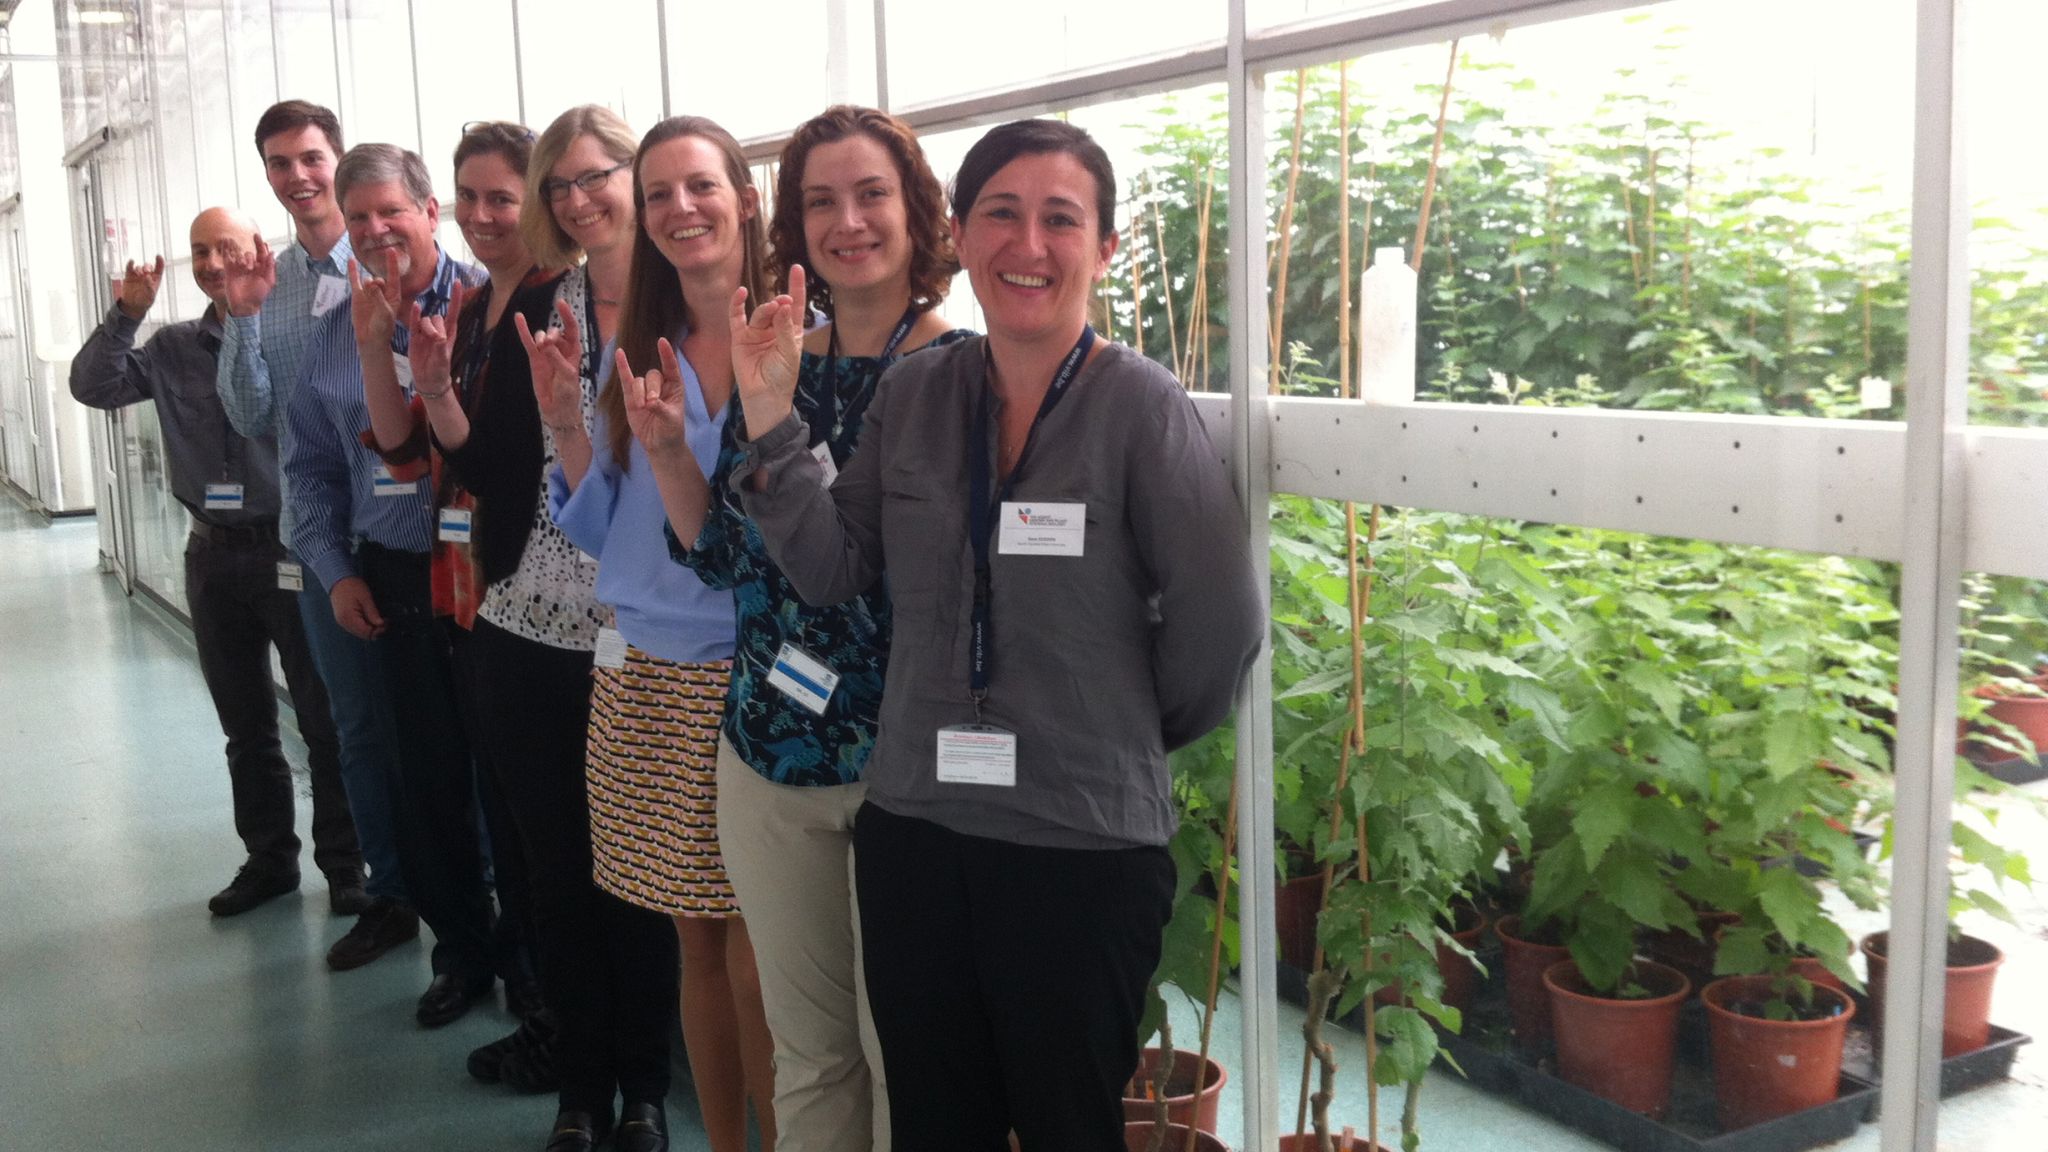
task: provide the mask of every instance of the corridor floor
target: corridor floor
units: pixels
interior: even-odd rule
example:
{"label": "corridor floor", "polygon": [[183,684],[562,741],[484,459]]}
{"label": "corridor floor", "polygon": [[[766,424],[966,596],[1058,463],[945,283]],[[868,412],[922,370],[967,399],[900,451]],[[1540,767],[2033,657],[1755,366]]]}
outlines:
{"label": "corridor floor", "polygon": [[[554,1111],[553,1096],[521,1097],[465,1075],[465,1053],[511,1029],[513,1021],[494,997],[452,1026],[429,1033],[413,1023],[413,1002],[430,978],[425,945],[408,945],[355,972],[331,974],[322,956],[351,922],[328,914],[323,881],[306,857],[302,891],[226,921],[208,916],[205,899],[231,877],[242,856],[230,824],[223,742],[185,633],[96,572],[97,528],[90,519],[46,526],[0,494],[0,975],[0,1147],[9,1151],[139,1149],[151,1152],[304,1152],[372,1149],[441,1152],[539,1149]],[[704,1149],[688,1082],[680,1078],[669,1109],[677,1149]],[[301,782],[301,837],[307,813]]]}

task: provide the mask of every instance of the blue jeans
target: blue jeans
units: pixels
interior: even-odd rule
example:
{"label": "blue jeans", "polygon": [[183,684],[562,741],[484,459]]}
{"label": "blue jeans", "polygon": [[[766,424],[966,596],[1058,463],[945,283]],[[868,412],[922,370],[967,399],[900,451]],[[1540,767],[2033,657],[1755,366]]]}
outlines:
{"label": "blue jeans", "polygon": [[299,595],[299,608],[309,646],[327,691],[340,745],[340,770],[368,874],[365,887],[370,896],[411,903],[399,860],[396,804],[398,784],[395,725],[383,680],[382,660],[378,648],[347,633],[335,619],[328,596],[307,572],[307,586]]}

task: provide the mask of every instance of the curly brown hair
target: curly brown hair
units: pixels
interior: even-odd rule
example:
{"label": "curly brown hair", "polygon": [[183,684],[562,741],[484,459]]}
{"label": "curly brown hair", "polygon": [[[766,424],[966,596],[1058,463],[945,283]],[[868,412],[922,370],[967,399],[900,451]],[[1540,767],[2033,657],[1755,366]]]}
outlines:
{"label": "curly brown hair", "polygon": [[[802,186],[805,164],[811,148],[862,134],[880,144],[891,157],[902,187],[911,252],[908,274],[911,301],[923,311],[937,306],[944,298],[959,267],[953,246],[943,187],[933,173],[911,127],[902,120],[876,109],[838,104],[798,126],[781,152],[769,232],[778,291],[787,291],[789,268],[798,263],[813,271],[804,231]],[[829,319],[833,317],[831,286],[820,277],[807,274],[808,302]]]}

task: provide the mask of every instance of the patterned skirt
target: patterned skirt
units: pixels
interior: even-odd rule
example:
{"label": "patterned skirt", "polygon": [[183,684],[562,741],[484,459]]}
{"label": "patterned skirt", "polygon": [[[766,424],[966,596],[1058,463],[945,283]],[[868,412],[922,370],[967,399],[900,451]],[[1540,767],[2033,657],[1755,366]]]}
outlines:
{"label": "patterned skirt", "polygon": [[624,668],[596,668],[586,766],[593,853],[593,878],[600,888],[636,905],[673,916],[720,917],[738,916],[738,907],[719,853],[715,812],[716,753],[723,703],[730,675],[730,662],[676,664],[629,647]]}

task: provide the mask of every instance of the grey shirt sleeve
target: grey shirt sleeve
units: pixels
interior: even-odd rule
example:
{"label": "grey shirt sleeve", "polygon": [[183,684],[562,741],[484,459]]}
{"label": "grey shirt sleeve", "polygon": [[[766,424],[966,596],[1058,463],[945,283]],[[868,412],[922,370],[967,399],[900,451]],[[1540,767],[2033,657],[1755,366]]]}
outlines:
{"label": "grey shirt sleeve", "polygon": [[[730,485],[757,526],[771,557],[807,604],[822,607],[846,602],[871,588],[886,566],[881,531],[880,450],[885,438],[888,387],[881,384],[866,414],[860,446],[828,490],[821,466],[806,447],[811,438],[808,426],[794,412],[756,439],[739,443],[744,456],[731,473]],[[759,491],[753,479],[763,477]]]}
{"label": "grey shirt sleeve", "polygon": [[149,349],[135,347],[134,339],[141,322],[129,316],[116,305],[88,338],[72,362],[69,374],[69,391],[81,403],[97,409],[111,410],[154,398]]}

